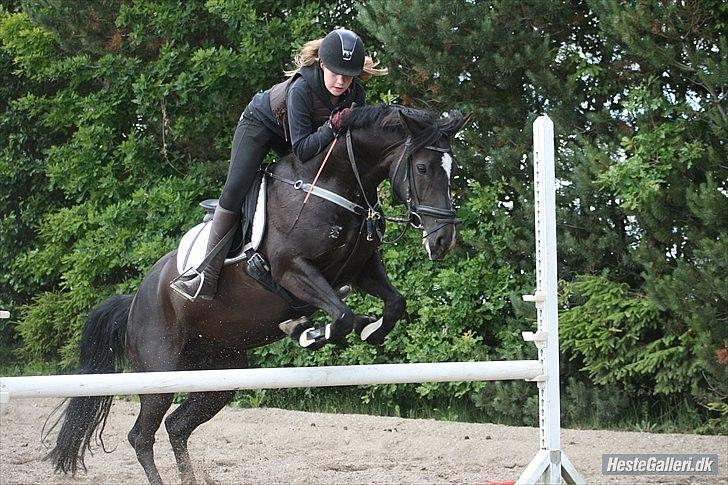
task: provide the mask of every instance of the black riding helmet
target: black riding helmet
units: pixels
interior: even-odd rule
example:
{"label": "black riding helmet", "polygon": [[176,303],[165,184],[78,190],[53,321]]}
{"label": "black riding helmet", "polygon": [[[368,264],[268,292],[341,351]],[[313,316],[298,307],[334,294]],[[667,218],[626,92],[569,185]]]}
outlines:
{"label": "black riding helmet", "polygon": [[337,74],[354,77],[360,75],[363,70],[365,55],[365,49],[362,40],[352,31],[345,29],[337,29],[329,33],[323,40],[319,48],[319,57],[327,68],[331,71]]}

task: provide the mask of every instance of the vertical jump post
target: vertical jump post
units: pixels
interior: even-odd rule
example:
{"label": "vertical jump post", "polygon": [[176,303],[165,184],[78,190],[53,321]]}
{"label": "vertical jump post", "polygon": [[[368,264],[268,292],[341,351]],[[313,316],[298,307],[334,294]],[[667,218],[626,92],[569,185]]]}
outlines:
{"label": "vertical jump post", "polygon": [[[9,400],[9,394],[1,389],[0,390],[0,405],[7,403]],[[6,319],[10,318],[10,311],[0,310],[0,319]]]}
{"label": "vertical jump post", "polygon": [[538,350],[538,358],[544,373],[532,380],[537,382],[539,393],[539,413],[540,449],[518,479],[515,484],[545,483],[558,485],[563,477],[566,483],[575,484],[585,483],[560,447],[560,401],[557,272],[556,220],[555,207],[555,156],[553,123],[548,116],[539,116],[533,125],[534,150],[533,154],[534,180],[536,287],[534,295],[524,295],[523,300],[534,302],[537,310],[537,332],[523,332],[524,340],[534,342]]}

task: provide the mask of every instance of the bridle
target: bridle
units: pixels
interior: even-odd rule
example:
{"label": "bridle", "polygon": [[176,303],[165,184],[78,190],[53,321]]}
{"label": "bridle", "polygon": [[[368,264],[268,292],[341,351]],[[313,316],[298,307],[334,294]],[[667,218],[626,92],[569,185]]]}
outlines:
{"label": "bridle", "polygon": [[[413,159],[410,151],[413,136],[409,135],[403,144],[403,148],[395,165],[391,178],[392,191],[395,191],[395,184],[402,162],[406,159],[403,183],[406,189],[405,197],[406,215],[402,217],[385,217],[385,220],[396,223],[408,224],[414,228],[423,230],[422,216],[433,217],[439,225],[424,234],[423,239],[449,225],[459,224],[463,221],[456,217],[456,212],[451,209],[446,209],[420,204],[413,173]],[[346,139],[348,157],[362,194],[368,207],[370,216],[376,213],[376,219],[381,218],[381,214],[376,210],[379,206],[379,201],[375,208],[368,200],[361,181],[355,159],[351,137],[351,130],[347,130]],[[448,154],[448,149],[432,146],[425,146],[426,149]],[[383,243],[394,243],[402,237],[407,227],[406,225],[401,234],[392,241],[385,241],[380,237]]]}
{"label": "bridle", "polygon": [[[396,179],[403,161],[406,155],[407,160],[403,182],[406,191],[404,199],[407,212],[404,217],[387,217],[386,220],[397,223],[403,223],[411,225],[413,228],[423,230],[422,220],[422,216],[426,216],[434,218],[439,225],[423,235],[423,239],[448,225],[454,225],[459,224],[463,221],[456,217],[456,212],[451,209],[446,209],[425,205],[419,203],[419,197],[414,179],[412,154],[407,153],[411,146],[411,135],[404,143],[404,148],[399,158],[395,164],[391,180],[392,189],[394,192]],[[442,153],[449,153],[449,149],[428,145],[423,148]]]}

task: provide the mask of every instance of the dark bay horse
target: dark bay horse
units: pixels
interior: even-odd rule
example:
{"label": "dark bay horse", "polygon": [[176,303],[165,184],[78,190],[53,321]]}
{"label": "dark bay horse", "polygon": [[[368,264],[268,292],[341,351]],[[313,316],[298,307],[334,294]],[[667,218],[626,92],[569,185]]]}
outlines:
{"label": "dark bay horse", "polygon": [[[423,242],[430,259],[440,259],[455,245],[457,222],[450,197],[451,141],[467,120],[458,114],[437,118],[423,111],[394,106],[355,108],[347,123],[349,141],[339,137],[316,185],[335,193],[360,209],[354,210],[313,195],[303,207],[304,190],[295,190],[287,181],[312,182],[324,158],[323,154],[303,164],[290,155],[274,165],[267,187],[268,226],[259,250],[269,263],[272,279],[313,308],[325,311],[331,319],[330,338],[339,341],[353,330],[359,332],[374,319],[354,313],[337,295],[335,289],[344,284],[384,300],[384,309],[380,327],[366,336],[367,343],[380,344],[405,312],[405,299],[390,283],[378,248],[384,227],[376,190],[382,181],[390,179],[395,195],[407,206],[410,222],[423,231]],[[248,276],[240,263],[224,267],[215,300],[186,301],[168,287],[178,274],[174,251],[161,258],[142,282],[135,295],[112,296],[89,312],[81,339],[81,373],[117,373],[124,363],[137,372],[235,368],[248,367],[246,351],[286,337],[277,324],[303,315],[282,298],[270,292]],[[196,482],[186,442],[194,429],[217,414],[234,397],[234,391],[191,393],[170,415],[163,419],[172,404],[173,394],[140,395],[141,409],[128,438],[150,482],[162,483],[153,456],[154,435],[164,420],[183,483]],[[76,473],[77,467],[84,467],[83,456],[95,435],[99,439],[111,406],[112,396],[71,398],[58,423],[63,422],[54,447],[48,456],[57,471]]]}

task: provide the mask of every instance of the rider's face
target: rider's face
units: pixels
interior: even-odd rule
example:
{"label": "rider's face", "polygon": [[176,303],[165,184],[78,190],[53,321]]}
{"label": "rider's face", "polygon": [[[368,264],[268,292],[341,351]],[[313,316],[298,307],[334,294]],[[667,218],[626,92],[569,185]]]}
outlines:
{"label": "rider's face", "polygon": [[339,97],[349,88],[353,80],[353,76],[348,76],[337,74],[330,70],[322,62],[320,64],[324,74],[324,83],[326,88],[332,96]]}

